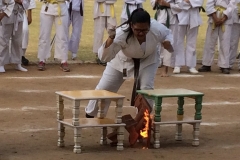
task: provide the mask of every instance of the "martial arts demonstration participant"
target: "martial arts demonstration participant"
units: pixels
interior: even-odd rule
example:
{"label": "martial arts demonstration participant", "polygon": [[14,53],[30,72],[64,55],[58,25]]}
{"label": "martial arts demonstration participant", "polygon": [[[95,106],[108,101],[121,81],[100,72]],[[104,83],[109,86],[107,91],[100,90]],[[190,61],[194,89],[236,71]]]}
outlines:
{"label": "martial arts demonstration participant", "polygon": [[122,12],[121,15],[121,23],[123,23],[127,21],[129,19],[132,12],[134,10],[138,8],[143,8],[143,7],[142,3],[146,1],[147,0],[124,0],[125,2],[123,6]]}
{"label": "martial arts demonstration participant", "polygon": [[[96,87],[96,90],[107,90],[113,92],[117,92],[127,77],[131,77],[134,73],[136,76],[139,70],[139,74],[138,78],[139,88],[140,89],[150,90],[154,89],[154,79],[158,68],[159,62],[159,56],[158,47],[161,47],[159,43],[163,44],[164,48],[169,49],[167,50],[172,51],[172,47],[173,37],[170,30],[163,25],[158,23],[157,21],[153,19],[151,21],[149,13],[145,11],[141,8],[140,8],[133,11],[128,21],[127,21],[115,30],[113,25],[108,31],[109,36],[107,40],[103,44],[99,50],[98,55],[100,59],[108,62],[108,63],[98,84]],[[97,101],[95,100],[91,100],[85,109],[87,119],[88,118],[92,118],[97,115],[98,110]],[[105,117],[106,115],[111,101],[106,101],[104,111]],[[151,106],[154,102],[150,102]]]}
{"label": "martial arts demonstration participant", "polygon": [[71,52],[72,60],[75,60],[77,57],[77,55],[79,47],[79,41],[80,43],[82,29],[83,21],[84,0],[73,0],[70,2],[69,9],[69,18],[70,18],[69,22],[69,26],[72,25],[72,32],[69,41],[69,51]]}
{"label": "martial arts demonstration participant", "polygon": [[218,65],[221,69],[222,73],[227,74],[231,73],[230,72],[229,65],[230,51],[229,53],[230,48],[230,44],[231,32],[233,22],[232,15],[233,10],[236,6],[235,5],[235,0],[208,0],[206,6],[206,12],[209,17],[204,48],[202,62],[203,66],[197,70],[200,72],[207,72],[211,71],[211,66],[214,58],[215,48],[218,37],[219,37],[220,43],[220,48],[218,58]]}
{"label": "martial arts demonstration participant", "polygon": [[45,70],[45,63],[47,59],[51,56],[50,51],[50,38],[53,22],[54,24],[56,29],[55,44],[55,51],[54,58],[59,60],[61,61],[60,68],[61,70],[65,72],[69,72],[70,70],[68,66],[67,59],[68,61],[68,19],[69,21],[68,7],[64,0],[43,0],[43,4],[40,13],[40,31],[38,49],[38,57],[39,59],[38,70],[43,71]]}
{"label": "martial arts demonstration participant", "polygon": [[[236,5],[238,6],[234,9],[233,14],[233,18],[232,16],[233,22],[231,34],[230,43],[230,53],[229,66],[230,70],[233,66],[238,53],[238,47],[240,35],[240,16],[239,18],[240,14],[240,0],[236,0]],[[240,67],[239,65],[239,69],[240,71]]]}
{"label": "martial arts demonstration participant", "polygon": [[93,52],[96,56],[96,62],[104,66],[106,65],[106,62],[102,61],[98,58],[98,50],[101,46],[103,42],[104,32],[105,28],[107,30],[109,30],[109,27],[117,25],[115,11],[114,6],[114,2],[115,4],[116,0],[95,0],[94,5],[94,37],[93,48]]}
{"label": "martial arts demonstration participant", "polygon": [[[154,10],[156,10],[155,16],[154,17],[159,23],[163,24],[172,31],[174,43],[173,41],[173,48],[175,51],[175,42],[177,42],[177,28],[178,23],[177,14],[181,12],[181,9],[180,4],[181,0],[176,1],[174,0],[166,0],[168,1],[162,0],[150,0],[152,6]],[[175,58],[174,53],[170,53],[165,49],[162,46],[160,53],[160,58],[161,58],[160,62],[162,62],[163,66],[163,72],[161,76],[163,77],[167,77],[168,75],[168,67],[170,67],[174,68],[175,62]]]}
{"label": "martial arts demonstration participant", "polygon": [[[21,65],[21,57],[23,52],[22,49],[22,45],[23,17],[24,11],[29,7],[30,1],[31,0],[15,0],[15,5],[14,3],[13,11],[12,9],[12,5],[14,2],[10,1],[1,1],[3,6],[4,13],[8,16],[4,16],[1,21],[2,24],[0,34],[0,72],[5,72],[4,65],[11,63],[16,64],[16,65],[15,69],[21,71],[27,71],[27,69],[23,68]],[[11,37],[12,37],[12,42],[10,47],[9,42]],[[9,47],[11,48],[11,51],[9,51]],[[12,15],[11,13],[11,9],[12,10]]]}
{"label": "martial arts demonstration participant", "polygon": [[[202,10],[203,0],[183,0],[182,5],[182,10],[181,12],[177,14],[179,22],[178,27],[178,36],[177,34],[178,39],[175,45],[175,66],[173,71],[174,75],[180,73],[180,70],[182,66],[186,66],[189,68],[189,72],[193,74],[197,74],[198,72],[195,67],[196,67],[196,63],[197,59],[196,54],[196,48],[198,31],[199,27],[202,23],[201,17],[199,12],[201,8]],[[186,36],[186,49],[184,46],[185,38]]]}
{"label": "martial arts demonstration participant", "polygon": [[29,26],[32,22],[32,9],[36,8],[36,4],[35,0],[30,0],[30,4],[26,12],[25,13],[24,15],[23,13],[24,18],[23,23],[23,30],[22,47],[23,52],[22,59],[22,64],[26,66],[29,64],[29,60],[25,57],[26,50],[28,46],[29,34],[29,29],[28,24]]}

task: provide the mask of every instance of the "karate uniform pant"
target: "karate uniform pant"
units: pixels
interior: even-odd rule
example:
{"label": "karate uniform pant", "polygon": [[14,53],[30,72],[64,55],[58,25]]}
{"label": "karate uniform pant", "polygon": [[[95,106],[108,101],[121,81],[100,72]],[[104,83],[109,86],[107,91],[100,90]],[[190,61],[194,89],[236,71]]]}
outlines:
{"label": "karate uniform pant", "polygon": [[[13,36],[14,24],[2,24],[1,28],[0,37],[0,66],[3,66],[10,63],[19,64],[21,64],[22,48],[22,32],[23,22],[19,22],[17,32],[16,30]],[[9,51],[9,41],[11,36],[12,38],[11,47],[11,51]]]}
{"label": "karate uniform pant", "polygon": [[23,26],[22,41],[22,49],[27,49],[29,36],[29,30],[27,16],[25,12],[23,15],[24,20],[23,21]]}
{"label": "karate uniform pant", "polygon": [[69,51],[71,51],[73,53],[77,53],[79,48],[79,44],[81,37],[82,28],[83,22],[83,16],[80,15],[80,11],[76,11],[72,10],[70,17],[71,19],[69,21],[69,27],[72,23],[72,31],[69,42]]}
{"label": "karate uniform pant", "polygon": [[[178,25],[177,41],[175,44],[175,66],[176,67],[186,66],[190,68],[195,68],[196,66],[196,46],[198,31],[198,27],[193,27],[195,28],[190,29],[188,25]],[[186,50],[185,47],[185,36],[186,38]]]}
{"label": "karate uniform pant", "polygon": [[233,66],[236,59],[236,58],[238,51],[238,47],[240,35],[240,24],[236,23],[234,23],[232,27],[231,37],[230,40],[231,38],[230,45],[230,55],[229,66],[231,67]]}
{"label": "karate uniform pant", "polygon": [[108,17],[105,16],[104,18],[103,16],[101,17],[95,18],[94,21],[94,37],[93,50],[93,54],[94,52],[97,56],[98,50],[101,46],[103,44],[104,32],[105,28],[107,30],[108,28],[112,28],[112,27],[117,25],[116,18]]}
{"label": "karate uniform pant", "polygon": [[51,56],[50,49],[50,37],[53,24],[54,23],[56,29],[55,46],[55,51],[54,58],[59,59],[63,61],[67,61],[68,57],[68,21],[69,19],[68,14],[66,15],[57,16],[40,13],[40,33],[39,38],[38,53],[38,57],[40,61],[44,61],[45,60]]}
{"label": "karate uniform pant", "polygon": [[[96,90],[105,90],[113,92],[117,92],[124,81],[122,72],[119,71],[107,65],[106,68],[103,73],[102,77],[99,82],[96,88]],[[154,89],[154,81],[155,77],[158,67],[159,63],[154,63],[139,71],[139,77],[140,89],[145,90],[150,90]],[[85,107],[85,111],[88,115],[95,116],[96,116],[98,112],[98,101],[96,100],[90,100],[86,108]],[[106,116],[108,110],[110,105],[110,101],[108,100],[106,100],[104,110],[104,115]],[[149,103],[152,107],[153,101],[149,100],[148,100]]]}
{"label": "karate uniform pant", "polygon": [[213,30],[212,29],[212,24],[209,24],[207,30],[205,42],[203,55],[202,64],[206,66],[211,66],[214,58],[216,43],[219,36],[220,46],[220,48],[218,58],[218,66],[222,68],[229,68],[230,48],[230,42],[232,25],[224,25],[225,30],[224,31],[223,33],[222,28],[223,27],[218,27]]}

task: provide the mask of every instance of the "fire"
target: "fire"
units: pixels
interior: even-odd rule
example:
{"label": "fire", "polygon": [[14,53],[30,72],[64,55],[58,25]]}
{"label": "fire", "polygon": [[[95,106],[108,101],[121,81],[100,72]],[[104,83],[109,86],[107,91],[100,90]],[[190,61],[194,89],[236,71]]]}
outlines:
{"label": "fire", "polygon": [[145,122],[145,126],[141,131],[140,129],[140,134],[143,138],[147,138],[148,136],[148,132],[150,128],[149,123],[150,125],[149,120],[150,122],[150,118],[148,110],[146,109],[144,112],[144,119],[146,123]]}

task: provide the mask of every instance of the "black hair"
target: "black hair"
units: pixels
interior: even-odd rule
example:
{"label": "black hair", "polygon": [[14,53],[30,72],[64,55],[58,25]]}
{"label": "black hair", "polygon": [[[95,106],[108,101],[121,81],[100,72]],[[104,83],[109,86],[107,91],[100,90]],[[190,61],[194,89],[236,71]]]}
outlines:
{"label": "black hair", "polygon": [[133,37],[133,31],[131,27],[131,24],[142,23],[148,23],[150,27],[151,19],[149,13],[142,8],[138,8],[134,10],[127,21],[121,24],[119,27],[122,27],[124,25],[128,25],[128,27],[124,30],[122,31],[127,32],[128,32],[128,33],[126,40],[126,44],[128,40],[132,35]]}

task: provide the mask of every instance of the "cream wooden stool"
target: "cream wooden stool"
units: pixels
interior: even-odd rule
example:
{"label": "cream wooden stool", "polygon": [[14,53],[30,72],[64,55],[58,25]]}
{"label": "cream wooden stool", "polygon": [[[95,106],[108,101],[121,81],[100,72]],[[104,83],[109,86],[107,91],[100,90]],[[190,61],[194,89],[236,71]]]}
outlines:
{"label": "cream wooden stool", "polygon": [[[107,127],[117,127],[117,137],[118,141],[117,146],[117,150],[123,150],[124,130],[125,125],[122,121],[122,113],[123,101],[125,96],[114,93],[104,90],[81,90],[77,91],[60,91],[56,92],[57,104],[58,110],[57,114],[58,128],[58,147],[64,147],[65,125],[74,129],[74,143],[75,143],[73,151],[75,153],[81,153],[81,129],[89,127],[102,127],[100,144],[107,144]],[[98,118],[79,118],[80,105],[80,101],[84,100],[98,100],[101,102],[99,107],[98,114]],[[105,100],[111,100],[116,102],[116,111],[115,120],[107,118],[104,118],[104,114],[103,109]],[[72,119],[64,119],[64,98],[71,100],[73,104],[72,113],[73,115]]]}

